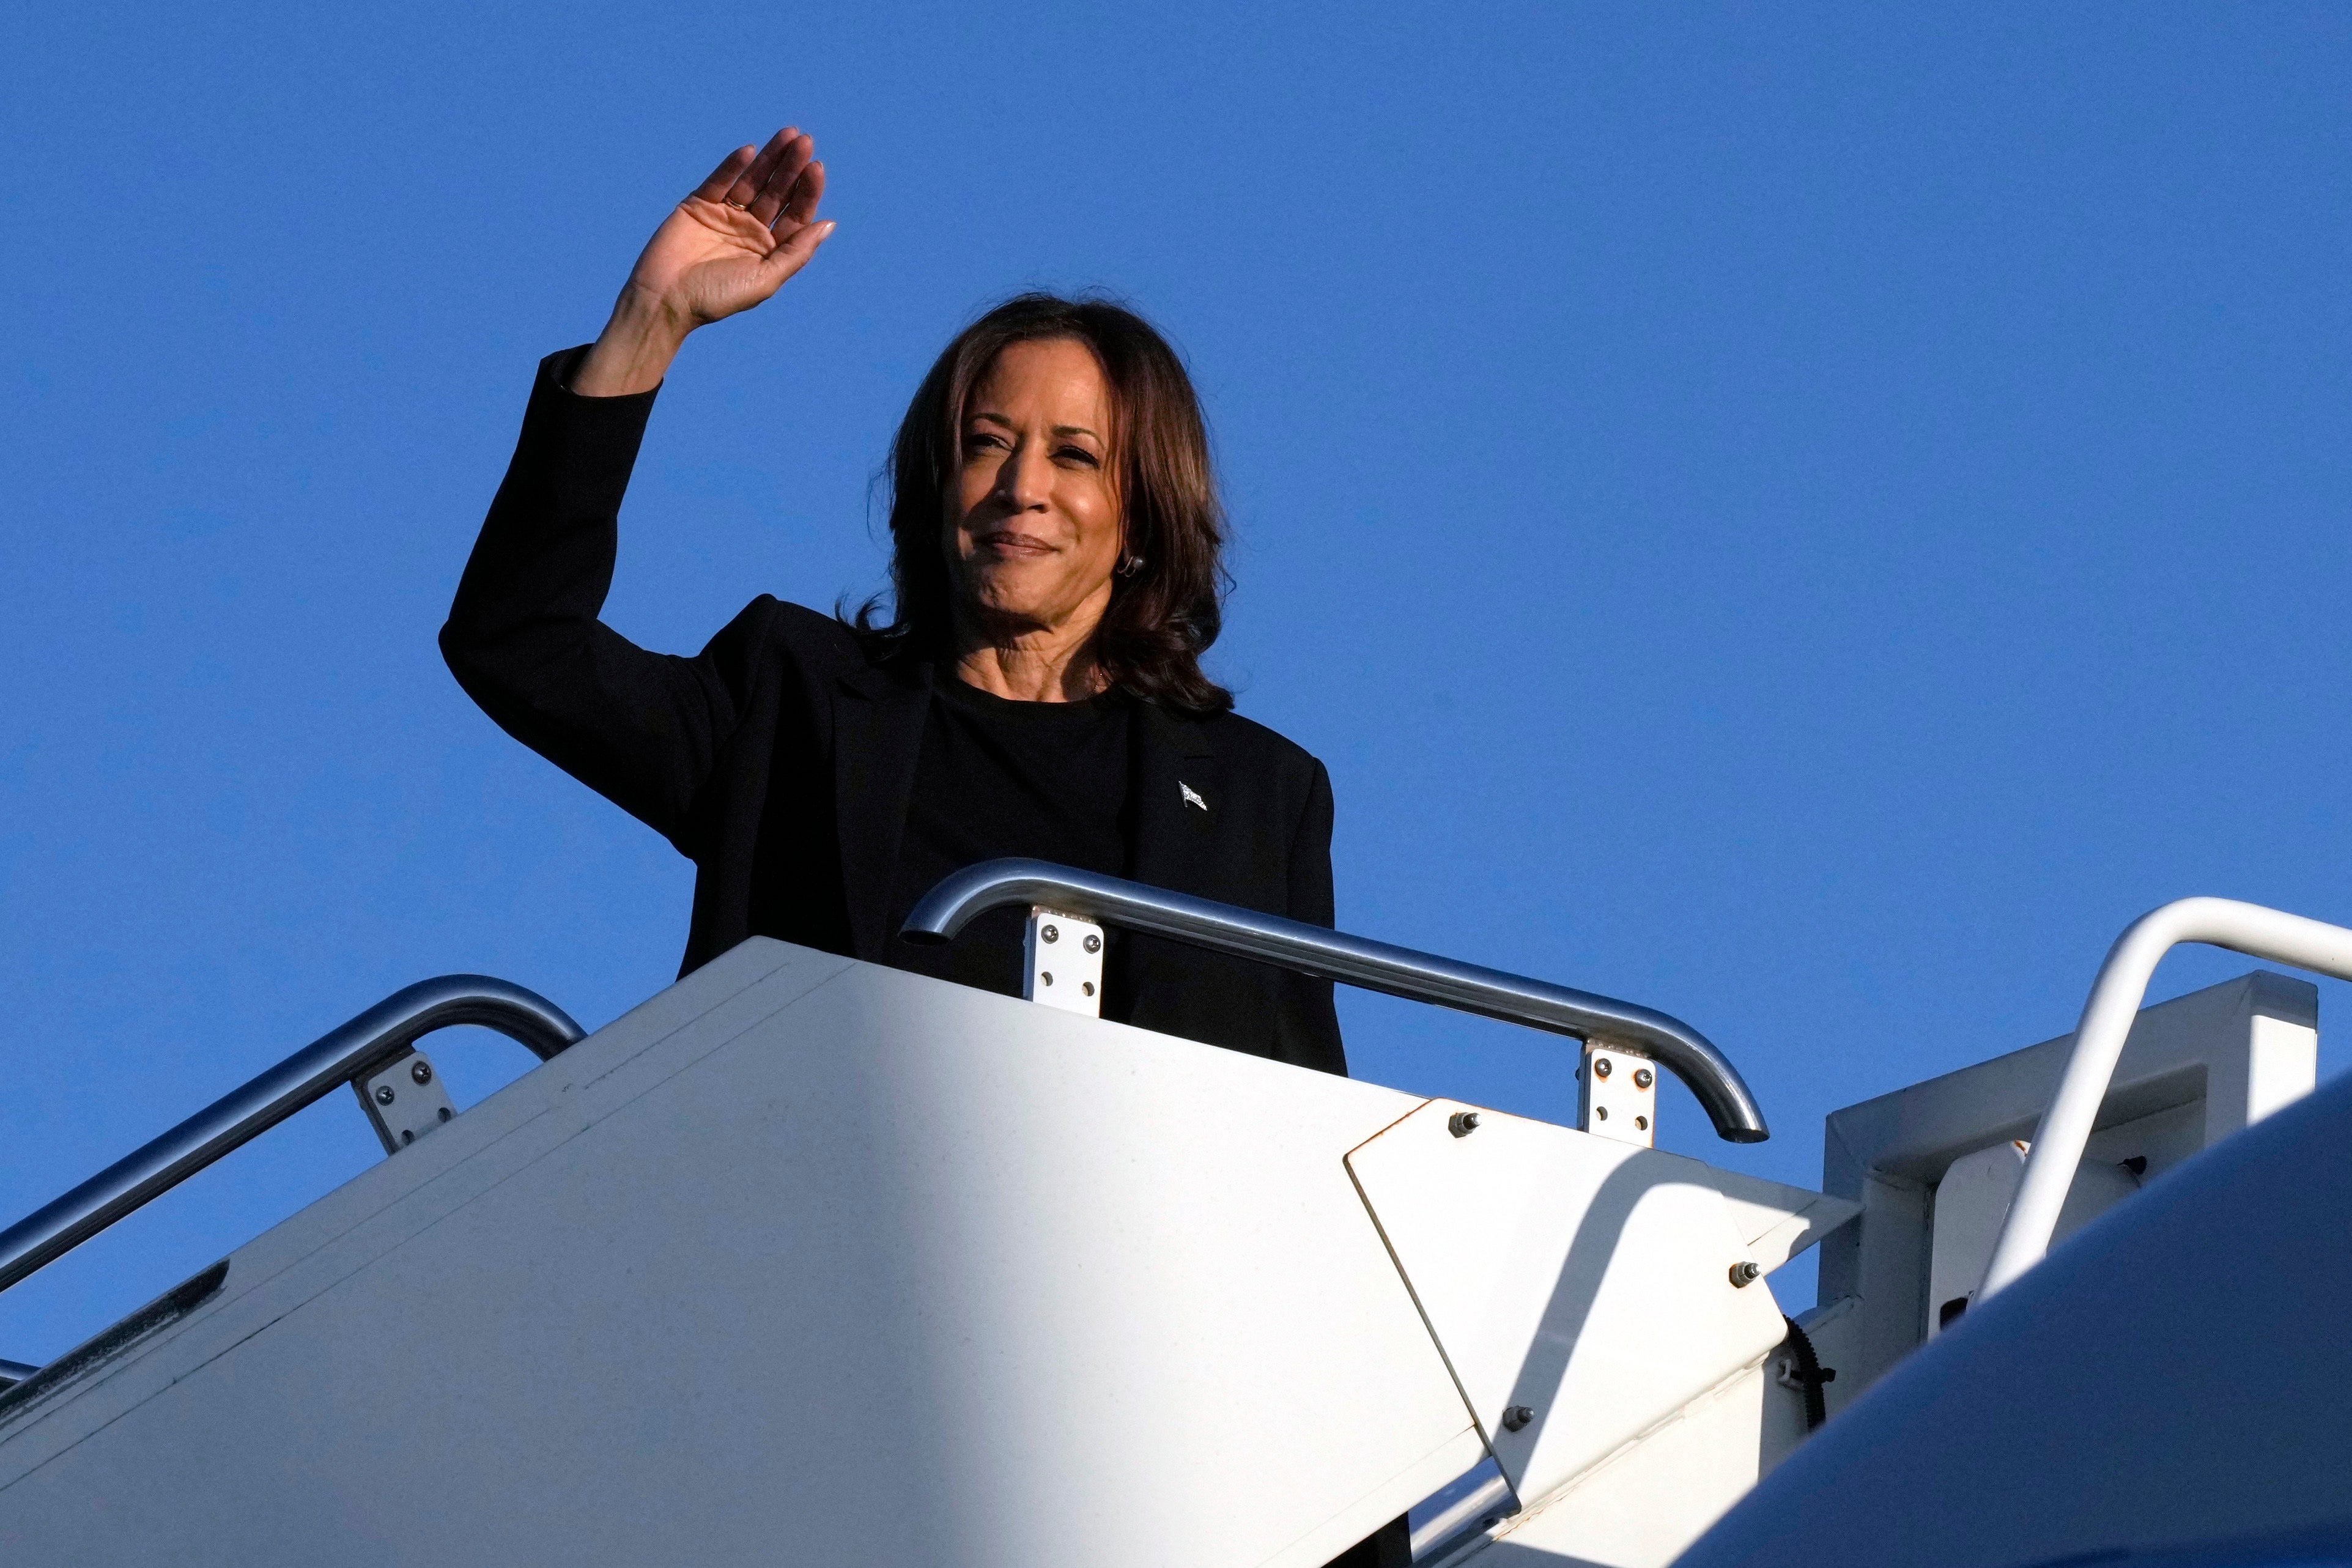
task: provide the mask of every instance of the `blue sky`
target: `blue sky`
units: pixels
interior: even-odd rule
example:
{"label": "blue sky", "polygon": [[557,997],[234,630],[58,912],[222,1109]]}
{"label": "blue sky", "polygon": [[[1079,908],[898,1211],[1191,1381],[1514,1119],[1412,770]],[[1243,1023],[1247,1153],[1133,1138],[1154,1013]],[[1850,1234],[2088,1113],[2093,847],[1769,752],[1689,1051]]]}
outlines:
{"label": "blue sky", "polygon": [[[880,582],[868,484],[919,374],[970,312],[1025,286],[1108,287],[1162,322],[1196,367],[1240,531],[1239,587],[1213,665],[1256,716],[1329,762],[1343,927],[1653,1004],[1698,1024],[1743,1066],[1779,1131],[1758,1149],[1716,1144],[1687,1098],[1665,1102],[1667,1146],[1811,1184],[1827,1110],[2070,1028],[2100,954],[2129,918],[2173,896],[2212,891],[2351,921],[2346,521],[2348,20],[2320,5],[1100,7],[422,5],[15,8],[0,20],[0,666],[8,671],[0,784],[0,1218],[16,1217],[404,983],[454,969],[506,975],[599,1025],[667,982],[682,944],[691,870],[661,842],[499,735],[448,680],[432,639],[512,439],[535,359],[593,335],[643,236],[721,153],[791,121],[818,135],[840,232],[776,302],[690,342],[663,395],[632,494],[610,621],[648,646],[690,650],[758,591],[824,605]],[[0,1300],[0,1357],[47,1358],[378,1158],[356,1109],[338,1096]],[[1563,1121],[1574,1112],[1568,1047],[1551,1038],[1360,995],[1342,1002],[1359,1075]],[[484,1036],[437,1047],[462,1104],[522,1070],[521,1049]],[[2244,960],[2187,953],[2158,974],[2160,995],[2241,973]]]}

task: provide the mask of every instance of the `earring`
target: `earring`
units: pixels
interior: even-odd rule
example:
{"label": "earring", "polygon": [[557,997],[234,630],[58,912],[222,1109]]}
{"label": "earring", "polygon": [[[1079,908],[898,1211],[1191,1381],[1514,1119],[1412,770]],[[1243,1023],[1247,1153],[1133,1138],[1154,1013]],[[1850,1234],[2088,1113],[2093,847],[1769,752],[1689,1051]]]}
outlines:
{"label": "earring", "polygon": [[1131,578],[1141,570],[1145,563],[1140,554],[1129,553],[1123,557],[1115,569],[1116,575],[1124,578]]}

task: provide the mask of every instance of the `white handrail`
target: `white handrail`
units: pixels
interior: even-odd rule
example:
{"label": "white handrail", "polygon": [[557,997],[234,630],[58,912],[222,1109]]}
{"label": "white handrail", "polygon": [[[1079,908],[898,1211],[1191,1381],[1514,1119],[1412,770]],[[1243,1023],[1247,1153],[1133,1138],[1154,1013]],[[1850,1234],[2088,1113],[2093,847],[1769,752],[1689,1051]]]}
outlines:
{"label": "white handrail", "polygon": [[2197,942],[2352,981],[2352,930],[2237,900],[2200,897],[2175,900],[2139,918],[2116,939],[2093,984],[2058,1089],[2035,1132],[2024,1171],[1976,1297],[1979,1304],[2043,1258],[2116,1068],[2158,962],[2175,945]]}

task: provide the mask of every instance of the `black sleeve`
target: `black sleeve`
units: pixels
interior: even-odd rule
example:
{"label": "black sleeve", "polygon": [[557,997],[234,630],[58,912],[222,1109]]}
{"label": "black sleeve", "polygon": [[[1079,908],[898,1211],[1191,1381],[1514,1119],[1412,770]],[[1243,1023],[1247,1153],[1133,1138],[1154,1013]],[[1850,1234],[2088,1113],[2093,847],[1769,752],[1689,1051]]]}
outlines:
{"label": "black sleeve", "polygon": [[[1290,918],[1328,928],[1336,924],[1334,879],[1329,852],[1336,808],[1327,769],[1318,759],[1314,764],[1308,797],[1293,838],[1288,858]],[[1290,1059],[1346,1075],[1345,1057],[1334,999],[1333,982],[1286,973],[1288,1005],[1284,1028],[1304,1037],[1291,1042]]]}
{"label": "black sleeve", "polygon": [[619,509],[656,393],[593,399],[571,393],[564,384],[583,351],[574,348],[541,361],[514,455],[464,574],[439,645],[461,688],[509,734],[663,834],[691,858],[692,803],[738,717],[762,621],[756,603],[693,658],[647,652],[603,625],[598,617],[614,570]]}

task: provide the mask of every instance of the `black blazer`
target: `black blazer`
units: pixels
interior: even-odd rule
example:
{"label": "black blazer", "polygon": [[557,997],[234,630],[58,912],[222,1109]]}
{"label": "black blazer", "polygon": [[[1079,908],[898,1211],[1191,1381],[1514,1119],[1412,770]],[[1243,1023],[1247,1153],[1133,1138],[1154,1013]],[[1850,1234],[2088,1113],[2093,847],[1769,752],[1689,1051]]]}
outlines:
{"label": "black blazer", "polygon": [[[835,618],[761,595],[692,658],[647,653],[597,619],[614,570],[618,511],[656,394],[586,399],[565,389],[580,349],[542,361],[515,454],[467,567],[439,645],[460,686],[508,732],[665,836],[698,868],[683,973],[757,934],[875,962],[888,962],[887,900],[936,671],[921,660],[876,664]],[[1333,922],[1330,784],[1322,763],[1276,732],[1231,713],[1193,720],[1145,701],[1130,727],[1130,870],[1142,882],[1327,926]],[[1346,1071],[1329,984],[1147,936],[1114,932],[1106,971],[1104,1016],[1329,1072]],[[1207,802],[1207,811],[1184,805],[1185,787]]]}

